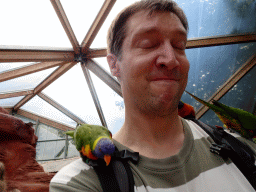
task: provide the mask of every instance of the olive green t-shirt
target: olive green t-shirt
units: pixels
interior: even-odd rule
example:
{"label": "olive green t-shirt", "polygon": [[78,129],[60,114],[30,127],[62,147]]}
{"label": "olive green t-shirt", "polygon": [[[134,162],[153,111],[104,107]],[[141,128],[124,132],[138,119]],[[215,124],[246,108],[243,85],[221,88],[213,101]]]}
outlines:
{"label": "olive green t-shirt", "polygon": [[[216,154],[211,153],[209,149],[213,141],[203,129],[191,121],[182,119],[185,135],[184,143],[178,154],[164,159],[154,159],[145,157],[140,155],[140,161],[136,164],[129,162],[134,176],[135,184],[134,188],[136,192],[162,192],[173,191],[182,192],[186,191],[203,192],[218,192],[223,191],[227,192],[244,191],[255,191],[247,180],[230,159],[225,160]],[[52,179],[50,185],[50,192],[63,192],[102,191],[102,189],[98,178],[93,168],[84,163],[80,158],[61,169]],[[119,150],[127,149],[133,151],[114,140],[115,144]],[[253,143],[242,138],[239,138],[249,144],[252,149],[256,152],[256,145]]]}

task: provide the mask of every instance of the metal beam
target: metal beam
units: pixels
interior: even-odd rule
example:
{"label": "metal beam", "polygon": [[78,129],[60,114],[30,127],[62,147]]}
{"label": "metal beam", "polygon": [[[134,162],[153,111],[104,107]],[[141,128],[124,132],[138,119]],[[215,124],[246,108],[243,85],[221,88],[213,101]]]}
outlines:
{"label": "metal beam", "polygon": [[[207,102],[209,102],[212,100],[217,100],[217,101],[222,97],[247,73],[255,66],[256,66],[256,54],[249,59],[233,74],[218,90],[209,98]],[[209,108],[205,106],[202,106],[196,113],[196,118],[200,118],[201,117],[207,112]]]}
{"label": "metal beam", "polygon": [[107,128],[107,124],[105,119],[104,116],[99,100],[95,89],[89,72],[84,63],[81,63],[81,66],[85,77],[91,94],[95,105],[99,116],[101,121],[102,125]]}
{"label": "metal beam", "polygon": [[64,159],[66,159],[68,155],[68,151],[69,143],[68,135],[66,135],[65,138],[65,144],[64,155]]}
{"label": "metal beam", "polygon": [[90,59],[85,63],[85,66],[97,76],[104,82],[119,95],[122,97],[122,93],[120,83],[104,69],[98,64],[94,61]]}
{"label": "metal beam", "polygon": [[40,122],[38,118],[36,122],[34,134],[38,137],[39,137],[38,131],[39,133],[38,129],[39,131],[39,126]]}
{"label": "metal beam", "polygon": [[86,55],[86,56],[89,60],[91,58],[106,57],[107,55],[107,49],[103,48],[104,49],[89,49],[89,50]]}
{"label": "metal beam", "polygon": [[75,53],[78,54],[80,51],[79,44],[75,35],[70,24],[63,8],[60,1],[58,0],[51,0],[51,2],[60,21],[70,41],[73,47]]}
{"label": "metal beam", "polygon": [[61,112],[63,113],[76,122],[80,124],[84,124],[87,123],[73,113],[69,111],[69,110],[64,107],[48,96],[44,94],[41,92],[42,93],[38,93],[38,96],[44,100],[57,109]]}
{"label": "metal beam", "polygon": [[42,123],[52,127],[56,128],[60,130],[66,131],[70,130],[74,130],[75,128],[68,125],[64,124],[60,122],[54,121],[45,117],[40,116],[33,113],[29,112],[25,110],[19,109],[17,112],[17,114],[22,116],[26,117],[35,121],[39,120],[41,124]]}
{"label": "metal beam", "polygon": [[81,44],[82,49],[82,53],[86,53],[88,48],[89,48],[92,43],[98,32],[105,20],[112,8],[116,1],[117,0],[105,0],[105,1],[101,8],[92,25],[86,35],[84,39]]}
{"label": "metal beam", "polygon": [[35,92],[32,90],[21,90],[23,91],[9,92],[0,93],[0,99],[2,99],[14,97],[24,96],[29,95],[31,95]]}
{"label": "metal beam", "polygon": [[14,111],[16,111],[28,101],[34,97],[34,96],[40,92],[49,85],[62,75],[76,64],[76,62],[72,62],[61,66],[58,68],[50,75],[41,83],[34,89],[34,93],[32,95],[28,95],[25,97],[19,102],[14,106]]}
{"label": "metal beam", "polygon": [[215,36],[211,37],[197,38],[189,39],[186,47],[187,49],[205,47],[216,46],[233,44],[244,43],[252,42],[256,42],[256,34],[245,34],[243,35],[231,35]]}
{"label": "metal beam", "polygon": [[19,46],[21,47],[15,46],[0,46],[0,62],[35,62],[56,61],[69,61],[69,62],[74,60],[75,54],[73,50],[65,49],[61,48],[41,47],[31,47]]}
{"label": "metal beam", "polygon": [[68,62],[63,62],[57,61],[59,62],[46,62],[38,63],[31,65],[26,66],[21,68],[16,68],[11,70],[5,71],[7,72],[0,73],[0,82],[6,81],[11,79],[19,77],[30,74],[44,70],[55,67],[61,65],[65,64]]}
{"label": "metal beam", "polygon": [[[186,49],[197,48],[203,47],[218,46],[223,45],[234,44],[243,43],[256,42],[256,34],[247,34],[243,35],[234,35],[216,36],[210,37],[198,38],[188,39],[186,47]],[[105,48],[101,48],[103,49],[89,49],[88,54],[87,52],[87,57],[90,58],[104,57],[107,56],[107,49]]]}
{"label": "metal beam", "polygon": [[11,107],[2,107],[6,110],[7,110],[9,114],[11,114],[13,110],[13,108]]}

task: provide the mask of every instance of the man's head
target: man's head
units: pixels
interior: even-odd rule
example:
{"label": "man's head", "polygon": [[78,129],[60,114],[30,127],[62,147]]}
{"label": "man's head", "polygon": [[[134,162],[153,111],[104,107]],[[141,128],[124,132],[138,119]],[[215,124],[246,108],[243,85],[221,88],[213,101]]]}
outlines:
{"label": "man's head", "polygon": [[109,43],[109,53],[107,58],[112,74],[118,78],[120,82],[127,110],[139,110],[144,113],[148,113],[160,115],[167,115],[172,111],[177,110],[179,100],[186,87],[189,67],[189,63],[186,57],[185,52],[187,37],[187,22],[183,13],[175,3],[169,3],[169,1],[152,0],[150,1],[142,1],[131,6],[120,13],[111,28],[113,28],[112,39]]}
{"label": "man's head", "polygon": [[131,16],[140,11],[144,10],[148,10],[150,15],[151,14],[155,12],[171,12],[175,14],[180,20],[187,32],[188,32],[188,24],[187,19],[183,11],[180,7],[178,7],[177,3],[171,0],[144,0],[136,2],[135,3],[127,7],[119,13],[113,21],[109,29],[107,36],[107,47],[108,53],[116,54],[115,55],[119,59],[121,59],[122,53],[122,48],[123,42],[127,34],[127,21]]}

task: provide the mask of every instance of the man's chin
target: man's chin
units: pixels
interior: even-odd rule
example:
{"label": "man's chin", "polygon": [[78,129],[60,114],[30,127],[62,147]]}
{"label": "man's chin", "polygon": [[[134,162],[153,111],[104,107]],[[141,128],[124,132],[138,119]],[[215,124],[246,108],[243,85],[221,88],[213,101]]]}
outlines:
{"label": "man's chin", "polygon": [[156,99],[155,97],[154,101],[152,101],[148,110],[150,110],[148,111],[155,114],[153,115],[162,116],[168,116],[177,113],[177,109],[179,101],[179,100],[174,99],[173,96],[171,97],[167,95],[160,95],[162,96]]}

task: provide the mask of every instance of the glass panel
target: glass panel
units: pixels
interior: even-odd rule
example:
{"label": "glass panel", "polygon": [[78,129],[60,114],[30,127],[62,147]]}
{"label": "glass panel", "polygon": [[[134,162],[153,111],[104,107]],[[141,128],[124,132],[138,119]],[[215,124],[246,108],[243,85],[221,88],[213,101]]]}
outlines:
{"label": "glass panel", "polygon": [[[38,142],[36,148],[36,160],[44,160],[53,159],[64,158],[65,152],[65,140],[61,140],[63,141],[42,142]],[[69,142],[68,149],[67,158],[70,158],[80,156],[80,155],[75,146],[74,144],[73,146],[71,139]]]}
{"label": "glass panel", "polygon": [[34,62],[16,62],[14,63],[0,63],[0,73],[5,72],[11,70],[15,68],[20,68],[25,67],[25,66],[34,64]]}
{"label": "glass panel", "polygon": [[76,127],[76,122],[75,122],[64,114],[46,102],[37,96],[34,97],[24,105],[20,108],[22,109],[39,115],[55,121],[61,123],[65,124],[72,127]]}
{"label": "glass panel", "polygon": [[177,2],[181,7],[184,11],[188,19],[189,27],[189,33],[188,38],[198,37],[211,36],[231,34],[242,34],[256,31],[256,25],[255,21],[256,15],[256,11],[255,7],[256,5],[256,1],[252,0],[241,1],[237,0],[227,0],[223,1],[219,0],[196,0],[192,1],[182,0],[177,0]]}
{"label": "glass panel", "polygon": [[[217,91],[219,87],[223,84],[255,53],[256,47],[256,43],[251,43],[247,44],[238,44],[221,46],[195,49],[190,49],[186,50],[187,57],[190,62],[190,70],[188,80],[188,84],[186,90],[191,93],[204,100],[207,100],[211,95]],[[202,105],[186,93],[182,97],[183,101],[190,104],[195,107],[196,111]]]}
{"label": "glass panel", "polygon": [[[64,158],[65,140],[50,142],[41,142],[39,141],[49,140],[60,139],[64,139],[67,137],[62,133],[65,131],[59,130],[57,129],[47,125],[40,123],[38,127],[38,133],[37,152],[37,160],[59,158]],[[52,144],[53,146],[51,147],[48,145]],[[43,148],[47,147],[46,148],[46,149]]]}
{"label": "glass panel", "polygon": [[19,96],[21,97],[15,97],[3,99],[0,99],[0,106],[3,107],[8,107],[6,106],[11,107],[12,107],[18,103],[21,99],[23,99],[24,96]]}
{"label": "glass panel", "polygon": [[[192,38],[201,37],[222,35],[235,34],[242,34],[247,33],[256,32],[256,24],[255,20],[256,16],[256,1],[252,0],[241,1],[235,0],[227,0],[223,1],[219,0],[196,0],[192,1],[184,0],[175,0],[178,4],[184,11],[188,19],[189,27],[189,31],[188,38]],[[131,0],[132,1],[117,1],[106,20],[93,43],[91,47],[93,48],[106,47],[106,37],[108,29],[111,23],[114,18],[122,9],[128,5],[132,4],[135,1]]]}
{"label": "glass panel", "polygon": [[121,0],[120,1],[116,1],[116,2],[113,7],[105,21],[98,33],[91,46],[91,48],[102,48],[107,46],[107,42],[106,40],[107,36],[107,32],[109,27],[111,24],[113,20],[120,11],[125,7],[138,0],[121,1]]}
{"label": "glass panel", "polygon": [[90,72],[100,103],[106,120],[108,127],[109,130],[114,134],[121,128],[124,122],[124,112],[125,114],[124,103],[123,98],[121,97],[116,93],[108,86],[95,75],[91,72]]}
{"label": "glass panel", "polygon": [[47,125],[40,123],[39,122],[38,131],[38,141],[47,140],[61,139],[63,137],[60,137],[59,132],[63,132],[62,131]]}
{"label": "glass panel", "polygon": [[56,142],[56,146],[55,151],[53,155],[54,158],[64,158],[65,150],[65,145],[66,141],[64,140],[62,141],[60,141]]}
{"label": "glass panel", "polygon": [[1,32],[0,41],[2,45],[15,45],[38,46],[43,46],[66,47],[71,47],[71,44],[60,22],[50,1],[45,1],[23,0],[24,1],[16,0],[12,0],[8,1],[0,1],[0,18],[6,18],[1,20]]}
{"label": "glass panel", "polygon": [[6,81],[0,83],[0,92],[8,92],[20,90],[32,89],[34,88],[40,83],[58,67],[53,67],[55,68],[52,68],[41,71],[31,74],[20,77]]}
{"label": "glass panel", "polygon": [[[108,64],[107,61],[106,57],[103,57],[99,58],[94,58],[93,60],[103,68],[110,74],[111,74],[111,72]],[[112,76],[113,78],[117,80],[118,79],[114,76]]]}
{"label": "glass panel", "polygon": [[[254,66],[254,68],[248,72],[234,87],[218,101],[222,103],[229,106],[242,109],[251,113],[253,113],[254,108],[256,104],[256,88],[255,84],[256,80],[256,66]],[[212,110],[208,110],[200,119],[204,122],[212,125],[216,125],[223,126],[223,124],[215,114]]]}
{"label": "glass panel", "polygon": [[107,61],[106,57],[102,57],[100,58],[94,58],[93,60],[108,72],[109,72],[110,75],[111,73],[108,63],[107,62]]}
{"label": "glass panel", "polygon": [[72,1],[68,0],[61,0],[62,5],[65,12],[68,18],[70,23],[79,43],[81,43],[85,37],[87,33],[98,13],[100,9],[104,2],[104,0],[95,0],[91,1],[79,0]]}
{"label": "glass panel", "polygon": [[45,142],[37,142],[36,149],[36,160],[40,160],[44,159],[43,156],[44,158],[44,154]]}
{"label": "glass panel", "polygon": [[101,125],[101,123],[89,90],[88,86],[81,68],[80,64],[73,67],[44,90],[44,93],[76,115],[82,119],[87,123],[92,124],[96,124]]}
{"label": "glass panel", "polygon": [[80,154],[77,150],[74,144],[72,143],[74,143],[73,140],[70,140],[69,143],[68,151],[67,158],[75,157],[80,156]]}
{"label": "glass panel", "polygon": [[53,141],[51,142],[38,142],[37,144],[36,151],[36,155],[37,153],[36,158],[37,160],[41,160],[54,159],[55,153],[56,155],[57,146],[57,142],[61,142],[65,144],[65,140],[64,142],[62,141]]}

